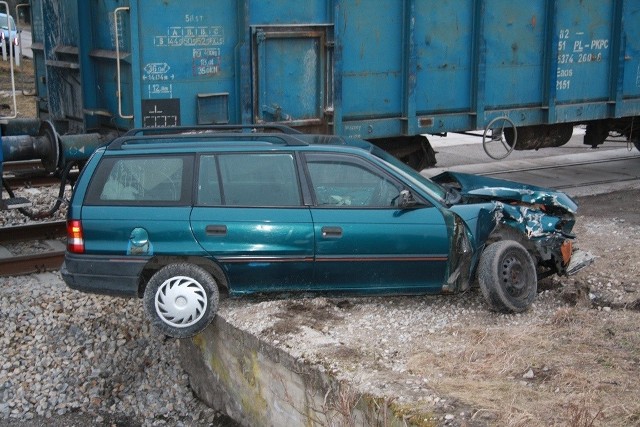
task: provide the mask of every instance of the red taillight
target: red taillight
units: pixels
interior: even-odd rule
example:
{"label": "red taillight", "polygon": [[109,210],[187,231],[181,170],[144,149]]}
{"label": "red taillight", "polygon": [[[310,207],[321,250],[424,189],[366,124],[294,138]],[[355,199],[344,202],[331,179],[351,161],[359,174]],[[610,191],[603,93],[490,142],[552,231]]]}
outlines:
{"label": "red taillight", "polygon": [[67,220],[67,250],[72,253],[84,253],[84,242],[81,222],[78,220]]}

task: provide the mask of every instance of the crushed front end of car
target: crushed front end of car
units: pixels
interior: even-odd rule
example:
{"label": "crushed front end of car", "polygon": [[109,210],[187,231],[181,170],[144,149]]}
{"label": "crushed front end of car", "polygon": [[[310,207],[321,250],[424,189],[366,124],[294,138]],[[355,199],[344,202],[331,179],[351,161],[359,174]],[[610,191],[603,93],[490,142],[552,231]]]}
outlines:
{"label": "crushed front end of car", "polygon": [[492,243],[504,240],[513,240],[522,245],[536,262],[538,279],[554,274],[563,275],[573,274],[593,262],[593,256],[574,247],[575,236],[572,232],[577,205],[569,196],[564,193],[550,189],[503,180],[455,172],[446,172],[431,178],[435,182],[456,193],[457,197],[451,203],[451,209],[465,219],[472,232],[475,247],[481,250]]}

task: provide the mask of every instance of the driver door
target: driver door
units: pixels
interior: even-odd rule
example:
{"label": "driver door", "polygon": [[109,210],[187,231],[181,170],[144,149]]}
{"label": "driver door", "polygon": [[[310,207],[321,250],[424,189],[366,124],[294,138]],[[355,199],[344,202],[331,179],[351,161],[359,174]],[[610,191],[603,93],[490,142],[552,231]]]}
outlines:
{"label": "driver door", "polygon": [[418,292],[439,291],[444,281],[448,259],[448,235],[443,216],[437,208],[423,201],[421,205],[410,209],[399,209],[398,203],[403,184],[378,167],[359,157],[333,153],[305,154],[305,164],[313,194],[313,205],[311,212],[314,226],[315,244],[314,282],[321,289],[360,290],[402,292]]}

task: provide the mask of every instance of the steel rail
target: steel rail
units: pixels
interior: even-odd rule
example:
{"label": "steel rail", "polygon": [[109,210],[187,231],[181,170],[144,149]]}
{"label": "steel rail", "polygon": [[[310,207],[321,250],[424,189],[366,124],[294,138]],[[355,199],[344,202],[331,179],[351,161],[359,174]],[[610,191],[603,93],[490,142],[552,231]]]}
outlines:
{"label": "steel rail", "polygon": [[7,257],[0,257],[0,277],[24,275],[28,274],[39,273],[47,271],[58,270],[63,262],[65,250],[52,250],[52,251],[30,254]]}
{"label": "steel rail", "polygon": [[5,173],[9,172],[22,171],[36,171],[43,170],[42,163],[40,160],[23,160],[25,161],[3,162],[3,172]]}
{"label": "steel rail", "polygon": [[34,240],[43,240],[60,238],[66,235],[66,220],[59,220],[57,221],[37,222],[14,226],[2,227],[0,229],[0,243]]}
{"label": "steel rail", "polygon": [[49,250],[26,253],[14,254],[5,247],[0,246],[0,277],[23,275],[59,269],[63,262],[65,251],[64,244],[57,239],[66,235],[66,221],[48,221],[0,228],[0,243],[25,242],[41,240],[48,246]]}
{"label": "steel rail", "polygon": [[[576,161],[565,163],[561,165],[552,165],[532,166],[507,169],[496,171],[477,173],[475,174],[485,176],[500,175],[518,172],[523,172],[532,171],[570,167],[591,165],[593,164],[610,163],[632,159],[640,159],[640,154],[631,154],[628,158],[599,159],[582,161]],[[597,182],[593,183],[597,185]]]}
{"label": "steel rail", "polygon": [[47,175],[33,175],[29,176],[25,175],[21,175],[19,176],[12,176],[3,178],[6,183],[13,189],[23,187],[43,187],[53,185],[60,185],[60,178],[58,177]]}

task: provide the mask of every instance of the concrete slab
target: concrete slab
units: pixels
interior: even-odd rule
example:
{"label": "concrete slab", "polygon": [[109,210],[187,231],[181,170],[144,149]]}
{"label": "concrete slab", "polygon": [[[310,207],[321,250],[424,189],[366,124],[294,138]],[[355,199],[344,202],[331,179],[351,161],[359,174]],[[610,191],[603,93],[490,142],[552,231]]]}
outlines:
{"label": "concrete slab", "polygon": [[189,375],[191,386],[198,397],[210,406],[223,411],[242,425],[256,427],[278,426],[349,425],[367,426],[374,425],[397,426],[406,425],[401,414],[396,414],[383,399],[371,395],[363,396],[352,389],[350,384],[337,379],[320,366],[313,366],[233,325],[221,316],[217,316],[213,323],[202,333],[190,340],[180,340],[180,357],[182,365]]}

